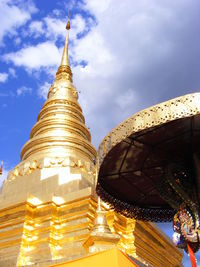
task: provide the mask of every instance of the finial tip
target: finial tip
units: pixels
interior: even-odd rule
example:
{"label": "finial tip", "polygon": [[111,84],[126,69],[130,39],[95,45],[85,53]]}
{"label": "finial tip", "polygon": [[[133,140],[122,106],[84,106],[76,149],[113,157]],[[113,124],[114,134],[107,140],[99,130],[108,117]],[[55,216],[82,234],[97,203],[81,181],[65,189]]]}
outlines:
{"label": "finial tip", "polygon": [[0,171],[0,175],[2,175],[3,171],[3,161],[1,161]]}
{"label": "finial tip", "polygon": [[67,30],[70,30],[70,21],[68,20],[66,27]]}
{"label": "finial tip", "polygon": [[66,27],[67,30],[70,30],[70,11],[68,11],[68,21]]}

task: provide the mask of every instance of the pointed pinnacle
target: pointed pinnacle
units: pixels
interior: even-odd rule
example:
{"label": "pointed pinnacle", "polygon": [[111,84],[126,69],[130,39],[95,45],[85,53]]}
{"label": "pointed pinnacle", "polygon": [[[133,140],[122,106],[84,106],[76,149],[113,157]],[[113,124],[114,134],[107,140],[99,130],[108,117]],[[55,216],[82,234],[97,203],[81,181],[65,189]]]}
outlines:
{"label": "pointed pinnacle", "polygon": [[69,37],[70,21],[68,20],[66,27],[67,31],[67,35],[66,35],[64,48],[61,62],[61,66],[69,66],[69,62],[68,49]]}

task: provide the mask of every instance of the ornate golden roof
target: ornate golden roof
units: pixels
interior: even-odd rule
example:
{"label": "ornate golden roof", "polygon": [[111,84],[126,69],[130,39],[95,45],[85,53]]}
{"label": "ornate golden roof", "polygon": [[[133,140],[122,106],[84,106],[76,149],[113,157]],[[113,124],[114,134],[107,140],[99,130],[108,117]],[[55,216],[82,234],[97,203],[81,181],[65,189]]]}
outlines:
{"label": "ornate golden roof", "polygon": [[169,122],[179,119],[192,116],[200,113],[200,93],[195,93],[193,94],[189,94],[169,100],[165,102],[156,105],[143,110],[133,115],[127,119],[122,122],[108,133],[101,143],[98,150],[99,164],[101,165],[104,159],[111,149],[134,133],[154,127]]}
{"label": "ornate golden roof", "polygon": [[49,90],[47,99],[42,108],[38,116],[37,122],[33,127],[30,135],[30,139],[23,147],[21,153],[21,159],[24,160],[47,156],[52,157],[80,156],[88,160],[88,159],[93,160],[96,156],[96,150],[91,144],[91,138],[89,130],[85,125],[85,120],[80,106],[78,102],[78,94],[76,89],[73,84],[72,73],[69,63],[68,54],[68,48],[69,32],[67,32],[61,63],[59,67],[54,81]]}
{"label": "ornate golden roof", "polygon": [[[101,144],[99,150],[99,158],[100,164],[97,187],[96,189],[98,194],[104,201],[108,202],[115,211],[126,216],[140,220],[151,221],[168,221],[172,220],[176,210],[179,209],[180,205],[186,198],[190,199],[190,195],[185,195],[184,190],[179,188],[178,184],[170,182],[169,188],[167,183],[170,170],[172,164],[182,164],[185,168],[185,162],[191,162],[195,154],[199,154],[199,149],[200,144],[199,140],[200,108],[200,93],[195,94],[190,94],[164,102],[144,110],[134,115],[123,122],[109,133]],[[188,183],[187,188],[187,193],[191,191]],[[184,180],[187,179],[185,174]],[[178,199],[179,195],[182,198]]]}

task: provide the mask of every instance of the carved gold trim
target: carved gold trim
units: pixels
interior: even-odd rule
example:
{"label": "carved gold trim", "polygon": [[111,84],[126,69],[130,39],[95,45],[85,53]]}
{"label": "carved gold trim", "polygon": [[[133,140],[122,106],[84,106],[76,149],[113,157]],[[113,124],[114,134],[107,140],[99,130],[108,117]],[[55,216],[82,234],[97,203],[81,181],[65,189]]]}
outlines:
{"label": "carved gold trim", "polygon": [[80,168],[82,172],[88,172],[86,173],[95,175],[96,169],[95,165],[88,161],[78,160],[77,158],[73,157],[69,156],[71,157],[58,158],[60,157],[51,157],[53,158],[47,157],[39,159],[27,160],[22,162],[9,172],[7,179],[6,178],[5,183],[11,181],[15,179],[19,176],[22,176],[30,174],[37,169],[50,168],[60,167],[61,168],[65,167]]}

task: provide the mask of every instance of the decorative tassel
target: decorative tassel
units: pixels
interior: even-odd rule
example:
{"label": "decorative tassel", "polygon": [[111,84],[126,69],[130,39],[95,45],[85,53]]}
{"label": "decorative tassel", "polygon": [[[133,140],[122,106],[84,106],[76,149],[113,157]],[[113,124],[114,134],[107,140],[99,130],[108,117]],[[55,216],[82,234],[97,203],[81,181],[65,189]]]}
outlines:
{"label": "decorative tassel", "polygon": [[194,253],[189,244],[187,242],[187,246],[190,258],[191,264],[192,267],[197,267],[196,262],[195,254]]}

